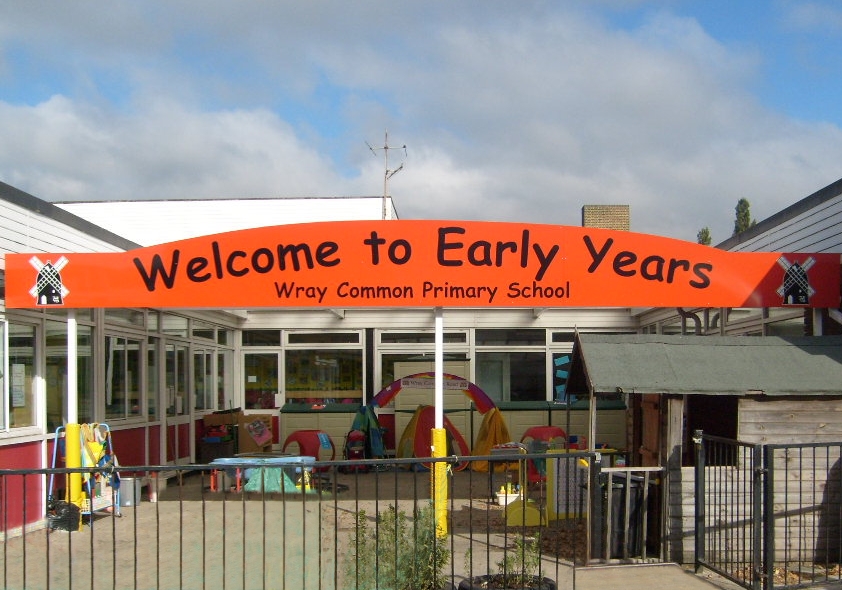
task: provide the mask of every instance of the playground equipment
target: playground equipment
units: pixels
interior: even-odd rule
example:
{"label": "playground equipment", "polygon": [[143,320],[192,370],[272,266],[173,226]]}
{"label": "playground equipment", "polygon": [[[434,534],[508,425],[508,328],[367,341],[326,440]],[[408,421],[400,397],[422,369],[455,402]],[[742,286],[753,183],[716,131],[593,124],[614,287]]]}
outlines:
{"label": "playground equipment", "polygon": [[232,458],[216,458],[211,463],[211,491],[226,491],[217,483],[223,473],[233,484],[229,489],[236,492],[299,493],[316,493],[311,484],[315,458],[311,456],[273,456],[264,453],[260,454],[247,454]]}
{"label": "playground equipment", "polygon": [[[565,431],[561,428],[557,426],[534,426],[527,429],[524,433],[520,442],[526,446],[527,452],[532,453],[545,452],[551,447],[566,448],[567,442],[567,436]],[[541,459],[530,460],[527,461],[527,481],[530,483],[539,483],[546,481],[546,468],[545,461]]]}
{"label": "playground equipment", "polygon": [[[120,517],[120,477],[115,468],[118,464],[113,448],[110,429],[108,424],[73,424],[56,428],[52,460],[52,467],[57,469],[59,461],[67,468],[86,467],[97,470],[86,473],[67,473],[62,500],[55,497],[55,474],[50,475],[48,489],[48,527],[56,529],[72,531],[81,528],[82,516],[89,516],[89,524],[93,525],[92,514],[102,511],[112,511]],[[65,451],[63,456],[58,453],[61,448]]]}
{"label": "playground equipment", "polygon": [[[287,452],[290,447],[296,445],[299,450],[298,455],[313,457],[314,461],[327,460],[331,461],[335,459],[336,452],[334,443],[328,434],[320,430],[312,429],[296,430],[289,434],[283,444],[282,451]],[[327,468],[321,467],[320,470],[324,470]]]}
{"label": "playground equipment", "polygon": [[[504,505],[506,524],[510,526],[537,526],[546,523],[545,513],[536,501],[527,498],[528,484],[526,472],[526,460],[524,456],[529,453],[527,446],[522,443],[509,442],[504,444],[496,445],[492,448],[492,455],[500,455],[508,459],[500,463],[506,465],[517,462],[518,482],[511,484],[507,482],[497,492],[499,501],[502,493],[504,498],[502,505]],[[510,498],[513,493],[514,499]]]}

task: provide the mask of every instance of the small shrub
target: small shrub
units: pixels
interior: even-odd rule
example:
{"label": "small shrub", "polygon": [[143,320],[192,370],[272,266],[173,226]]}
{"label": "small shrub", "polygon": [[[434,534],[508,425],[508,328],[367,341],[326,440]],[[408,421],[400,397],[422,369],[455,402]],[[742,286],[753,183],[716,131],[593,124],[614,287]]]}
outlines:
{"label": "small shrub", "polygon": [[351,549],[347,554],[347,570],[352,578],[348,581],[350,587],[359,590],[435,590],[440,588],[444,579],[442,572],[449,558],[449,552],[444,542],[437,536],[434,510],[432,504],[416,509],[411,519],[406,513],[390,506],[378,516],[373,527],[364,511],[358,511]]}
{"label": "small shrub", "polygon": [[472,590],[478,588],[489,590],[555,590],[557,585],[554,581],[540,576],[541,544],[538,538],[518,536],[514,542],[514,548],[506,551],[503,557],[497,564],[497,572],[465,579],[460,584],[458,588]]}
{"label": "small shrub", "polygon": [[502,560],[497,563],[498,571],[497,577],[501,588],[520,588],[528,586],[538,574],[541,556],[539,539],[532,537],[516,536],[514,543],[514,550],[506,551]]}

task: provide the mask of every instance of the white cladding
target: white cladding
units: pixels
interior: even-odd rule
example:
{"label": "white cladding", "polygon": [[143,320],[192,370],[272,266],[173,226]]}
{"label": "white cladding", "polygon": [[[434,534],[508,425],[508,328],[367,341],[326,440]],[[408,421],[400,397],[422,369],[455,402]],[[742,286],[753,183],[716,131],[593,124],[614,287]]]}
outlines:
{"label": "white cladding", "polygon": [[5,269],[5,254],[10,253],[73,252],[117,252],[125,250],[105,240],[91,236],[86,232],[68,225],[41,213],[0,198],[0,270]]}
{"label": "white cladding", "polygon": [[[61,208],[112,232],[144,246],[156,245],[188,238],[259,227],[325,221],[374,220],[383,218],[383,197],[344,197],[322,198],[310,198],[178,200],[71,202],[55,203]],[[393,219],[397,217],[390,197],[387,201],[387,218]]]}

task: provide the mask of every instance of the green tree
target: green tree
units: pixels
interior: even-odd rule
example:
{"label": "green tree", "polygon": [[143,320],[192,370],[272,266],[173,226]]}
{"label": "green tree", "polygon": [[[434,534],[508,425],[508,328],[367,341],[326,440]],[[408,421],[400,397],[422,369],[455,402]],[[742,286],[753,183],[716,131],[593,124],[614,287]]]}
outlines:
{"label": "green tree", "polygon": [[756,224],[756,220],[751,219],[750,204],[748,200],[742,197],[738,202],[735,209],[736,215],[733,235],[736,235],[748,229]]}
{"label": "green tree", "polygon": [[710,229],[709,227],[705,226],[697,233],[697,243],[704,245],[711,245],[712,239]]}

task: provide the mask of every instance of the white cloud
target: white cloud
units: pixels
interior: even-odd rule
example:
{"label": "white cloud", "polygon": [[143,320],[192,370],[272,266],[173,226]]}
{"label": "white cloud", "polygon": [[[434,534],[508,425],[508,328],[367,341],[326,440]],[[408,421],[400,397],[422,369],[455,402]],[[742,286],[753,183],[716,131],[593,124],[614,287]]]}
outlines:
{"label": "white cloud", "polygon": [[826,31],[838,33],[842,32],[842,8],[837,4],[829,4],[818,2],[811,2],[800,1],[787,4],[786,16],[781,20],[789,27],[807,32]]}
{"label": "white cloud", "polygon": [[0,105],[0,119],[11,136],[21,138],[17,145],[7,142],[0,147],[0,172],[12,183],[48,200],[86,200],[109,199],[249,197],[258,196],[304,196],[321,194],[326,185],[335,192],[341,185],[329,162],[298,140],[289,125],[267,110],[199,112],[185,110],[182,105],[160,101],[132,114],[110,113],[84,107],[62,97],[55,97],[35,107]]}
{"label": "white cloud", "polygon": [[[711,226],[715,242],[730,235],[737,199],[747,197],[758,220],[839,178],[842,131],[835,125],[801,123],[765,109],[752,93],[762,72],[758,54],[718,42],[693,19],[655,11],[641,26],[618,30],[583,3],[574,9],[540,1],[522,4],[338,2],[298,4],[186,2],[140,8],[128,3],[108,15],[65,10],[57,19],[43,19],[30,8],[14,10],[0,32],[0,81],[19,82],[18,55],[23,47],[48,74],[33,76],[32,97],[0,95],[0,126],[16,143],[0,145],[0,178],[47,200],[381,194],[384,164],[367,150],[365,140],[377,145],[386,127],[395,144],[408,144],[406,167],[389,182],[403,218],[464,218],[578,224],[582,204],[630,203],[634,230],[692,240],[703,225]],[[40,85],[56,89],[46,95]]]}

